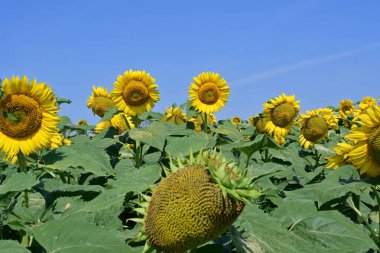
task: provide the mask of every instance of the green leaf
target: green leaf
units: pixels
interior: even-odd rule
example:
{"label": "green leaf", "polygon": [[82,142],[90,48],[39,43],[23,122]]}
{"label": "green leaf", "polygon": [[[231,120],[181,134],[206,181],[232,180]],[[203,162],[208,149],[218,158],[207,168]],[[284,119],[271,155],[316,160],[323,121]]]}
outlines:
{"label": "green leaf", "polygon": [[63,219],[61,220],[53,220],[41,225],[35,227],[32,232],[34,237],[45,249],[49,253],[68,253],[89,252],[93,253],[116,252],[127,252],[127,247],[123,241],[118,238],[115,233],[109,230],[101,228],[82,220],[74,219]]}
{"label": "green leaf", "polygon": [[20,244],[16,241],[12,240],[0,240],[0,246],[1,252],[8,253],[30,253],[30,251],[25,248]]}
{"label": "green leaf", "polygon": [[129,137],[135,140],[136,141],[140,141],[158,149],[162,151],[164,147],[165,141],[167,134],[167,129],[163,123],[159,122],[153,122],[153,123],[146,127],[141,129],[137,128],[132,128],[134,129],[129,130]]}
{"label": "green leaf", "polygon": [[57,98],[57,104],[59,105],[64,103],[69,104],[73,103],[72,102],[70,99],[61,98]]}
{"label": "green leaf", "polygon": [[297,223],[308,217],[309,217],[318,213],[318,211],[314,201],[312,200],[302,200],[304,199],[293,200],[278,198],[275,204],[279,206],[272,213],[273,217],[277,218],[281,222],[286,229]]}
{"label": "green leaf", "polygon": [[264,134],[258,134],[253,141],[238,143],[240,144],[234,148],[244,153],[249,157],[254,153],[264,148],[271,148],[276,149],[274,148],[279,148],[276,143],[273,142],[268,135]]}
{"label": "green leaf", "polygon": [[297,223],[292,227],[292,231],[302,238],[311,242],[316,247],[328,249],[340,250],[346,252],[366,252],[372,249],[376,249],[376,246],[363,227],[363,226],[355,224],[350,220],[336,211],[329,211],[325,212],[320,212],[314,216],[308,217]]}
{"label": "green leaf", "polygon": [[104,188],[99,185],[83,185],[69,184],[65,184],[58,180],[52,179],[44,179],[43,182],[44,186],[44,190],[51,192],[86,192],[90,191],[97,192],[101,192]]}
{"label": "green leaf", "polygon": [[360,195],[365,192],[369,192],[372,185],[359,179],[356,169],[352,166],[343,166],[337,170],[333,170],[329,171],[327,177],[324,181],[320,183],[316,194],[319,207],[328,201],[338,198],[342,197],[351,192]]}
{"label": "green leaf", "polygon": [[25,173],[15,173],[5,180],[1,186],[0,184],[0,194],[5,194],[9,192],[16,192],[30,189],[34,186],[40,182],[33,176],[33,175]]}
{"label": "green leaf", "polygon": [[167,145],[166,150],[170,155],[175,157],[178,156],[184,156],[189,155],[189,151],[191,148],[192,152],[198,152],[203,149],[205,149],[207,145],[209,142],[209,138],[206,134],[200,133],[202,134],[189,136],[179,137],[168,137],[168,141]]}
{"label": "green leaf", "polygon": [[45,157],[46,163],[46,167],[63,171],[71,167],[78,167],[83,168],[84,172],[89,172],[95,175],[99,176],[114,175],[113,169],[110,163],[108,154],[106,153],[102,144],[104,142],[106,142],[108,146],[109,141],[107,138],[98,140],[91,141],[88,137],[84,136],[78,136],[72,139],[73,144],[70,146],[65,146],[57,149]]}
{"label": "green leaf", "polygon": [[102,116],[102,120],[110,120],[118,111],[114,106],[113,108],[107,109],[105,112],[103,118]]}
{"label": "green leaf", "polygon": [[236,222],[240,227],[238,228],[244,230],[244,237],[243,242],[249,250],[244,251],[247,252],[261,253],[262,252],[275,253],[279,252],[284,253],[299,253],[310,252],[310,249],[314,248],[315,252],[319,252],[310,242],[305,240],[297,235],[280,226],[278,221],[264,213],[256,207],[252,205],[248,205],[245,209]]}
{"label": "green leaf", "polygon": [[139,114],[139,119],[143,121],[146,120],[158,120],[164,117],[165,116],[161,113],[154,112],[148,111],[146,112],[145,112],[140,115]]}
{"label": "green leaf", "polygon": [[58,122],[57,126],[59,129],[63,129],[65,125],[70,124],[71,122],[70,118],[66,116],[61,116],[60,119],[59,124]]}
{"label": "green leaf", "polygon": [[159,178],[160,174],[160,167],[157,165],[151,165],[149,166],[143,166],[139,169],[135,169],[132,171],[126,171],[125,176],[121,177],[117,180],[112,180],[107,186],[103,193],[98,196],[89,202],[83,207],[76,211],[75,213],[82,212],[89,212],[103,210],[108,208],[113,205],[122,205],[125,197],[127,193],[132,192],[138,193],[143,191],[147,189],[153,185],[155,181]]}

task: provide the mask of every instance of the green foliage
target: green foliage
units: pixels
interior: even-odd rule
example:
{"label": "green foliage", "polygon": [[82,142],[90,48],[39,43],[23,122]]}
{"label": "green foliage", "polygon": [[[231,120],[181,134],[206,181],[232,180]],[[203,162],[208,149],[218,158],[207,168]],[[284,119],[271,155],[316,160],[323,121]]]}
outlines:
{"label": "green foliage", "polygon": [[[142,252],[145,243],[133,241],[141,229],[141,225],[135,222],[141,215],[134,211],[137,202],[153,188],[165,174],[163,168],[169,165],[168,156],[188,156],[190,150],[194,153],[207,149],[218,149],[224,156],[233,161],[253,179],[253,184],[265,194],[247,205],[241,215],[225,234],[190,252],[196,253],[209,252],[327,252],[374,252],[379,249],[379,204],[376,198],[378,179],[362,179],[354,166],[346,165],[336,170],[326,169],[326,157],[333,155],[332,147],[348,132],[342,125],[338,131],[330,131],[328,140],[307,150],[303,149],[297,140],[298,129],[294,129],[284,146],[278,146],[268,135],[255,133],[255,127],[242,124],[237,126],[223,120],[216,126],[209,126],[209,132],[196,132],[188,125],[178,126],[158,121],[163,114],[146,112],[136,121],[148,126],[132,129],[118,136],[112,129],[96,135],[91,131],[92,126],[76,126],[66,117],[62,117],[58,126],[62,133],[72,141],[72,145],[44,151],[28,157],[28,172],[18,172],[18,166],[0,160],[0,252],[30,252],[36,253],[49,252],[67,253],[86,252]],[[104,119],[110,119],[117,111],[112,109],[105,114]],[[196,114],[187,107],[189,115]]]}

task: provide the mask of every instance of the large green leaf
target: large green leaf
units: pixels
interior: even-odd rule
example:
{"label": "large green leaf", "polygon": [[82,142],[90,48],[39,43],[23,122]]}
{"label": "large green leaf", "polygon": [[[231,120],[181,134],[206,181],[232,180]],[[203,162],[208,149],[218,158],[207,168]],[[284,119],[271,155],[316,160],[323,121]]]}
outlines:
{"label": "large green leaf", "polygon": [[14,174],[13,174],[4,181],[0,186],[0,194],[5,194],[9,192],[16,192],[30,189],[34,186],[40,182],[32,175],[27,173],[16,173]]}
{"label": "large green leaf", "polygon": [[342,197],[351,192],[360,195],[365,192],[368,194],[372,185],[372,184],[362,181],[357,173],[357,170],[352,166],[343,166],[337,170],[333,170],[329,171],[325,180],[319,184],[317,192],[317,199],[319,206],[333,199]]}
{"label": "large green leaf", "polygon": [[278,219],[282,223],[285,228],[288,228],[302,220],[318,213],[314,200],[306,200],[302,199],[294,200],[289,200],[286,198],[279,198],[275,200],[275,204],[279,207],[272,212],[272,216]]}
{"label": "large green leaf", "polygon": [[325,212],[320,212],[312,216],[299,221],[293,225],[291,231],[304,239],[309,241],[316,247],[334,250],[342,250],[345,252],[366,252],[370,249],[376,249],[376,246],[363,227],[354,223],[350,220],[336,211],[329,211]]}
{"label": "large green leaf", "polygon": [[0,240],[0,251],[6,253],[30,253],[30,251],[25,248],[20,244],[16,241],[12,240]]}
{"label": "large green leaf", "polygon": [[78,136],[72,139],[73,144],[70,146],[65,146],[58,149],[54,152],[50,153],[46,158],[46,167],[63,171],[70,167],[78,167],[83,168],[84,172],[89,172],[95,175],[99,176],[114,175],[112,167],[110,163],[108,154],[105,152],[104,148],[110,143],[110,139],[108,138],[93,141],[87,137],[83,136]]}
{"label": "large green leaf", "polygon": [[127,247],[124,242],[117,237],[115,233],[109,230],[101,228],[82,220],[76,219],[63,219],[61,220],[53,220],[35,227],[32,231],[34,238],[45,248],[48,253],[72,253],[85,252],[98,253],[111,252],[109,253],[128,252]]}
{"label": "large green leaf", "polygon": [[78,210],[74,213],[83,212],[87,212],[98,211],[106,209],[113,205],[122,205],[124,199],[127,193],[132,192],[141,192],[147,189],[153,185],[156,180],[158,180],[160,173],[160,167],[157,165],[151,165],[147,166],[144,166],[139,169],[135,169],[132,171],[127,171],[124,177],[122,177],[117,180],[112,180],[107,186],[105,190],[101,194]]}
{"label": "large green leaf", "polygon": [[168,141],[166,150],[170,155],[175,157],[178,156],[184,156],[189,155],[190,148],[192,152],[197,152],[203,149],[205,149],[209,141],[209,139],[207,135],[202,133],[203,134],[189,136],[179,137],[168,137]]}
{"label": "large green leaf", "polygon": [[312,243],[304,239],[280,226],[278,220],[275,219],[264,213],[256,207],[252,205],[248,205],[245,209],[242,214],[238,219],[237,223],[240,227],[238,228],[244,230],[244,237],[241,243],[245,245],[245,252],[252,252],[259,253],[263,252],[274,253],[299,253],[309,252],[313,247]]}

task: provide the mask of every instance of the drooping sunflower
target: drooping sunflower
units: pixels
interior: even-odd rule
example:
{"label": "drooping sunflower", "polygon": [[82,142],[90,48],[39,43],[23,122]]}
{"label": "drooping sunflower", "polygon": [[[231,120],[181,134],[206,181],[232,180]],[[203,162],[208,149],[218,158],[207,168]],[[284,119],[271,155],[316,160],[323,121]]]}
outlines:
{"label": "drooping sunflower", "polygon": [[289,96],[283,93],[283,94],[273,99],[270,99],[268,102],[264,103],[264,108],[263,115],[267,122],[266,126],[266,130],[274,139],[277,143],[281,145],[284,143],[286,135],[287,135],[300,109],[299,102],[295,100],[295,95]]}
{"label": "drooping sunflower", "polygon": [[267,132],[266,129],[267,120],[260,114],[249,118],[248,120],[249,124],[255,126],[256,128],[256,132],[262,134],[266,133]]}
{"label": "drooping sunflower", "polygon": [[353,150],[348,153],[349,158],[353,165],[359,169],[360,174],[365,174],[371,177],[374,177],[380,175],[380,106],[375,105],[367,108],[365,112],[359,115],[358,116],[358,123],[362,126],[352,129],[351,131],[346,137],[347,139],[352,141],[354,144]]}
{"label": "drooping sunflower", "polygon": [[93,113],[101,117],[103,117],[106,110],[113,108],[115,106],[111,98],[110,94],[108,94],[108,89],[100,86],[97,87],[93,86],[92,89],[92,94],[87,101],[87,107],[92,109]]}
{"label": "drooping sunflower", "polygon": [[117,130],[117,134],[121,134],[128,129],[134,128],[135,126],[133,122],[131,117],[123,113],[119,113],[115,115],[109,120],[103,120],[98,123],[95,127],[95,132],[98,133],[111,127],[111,126],[115,128]]}
{"label": "drooping sunflower", "polygon": [[343,99],[339,104],[338,110],[339,108],[338,114],[340,118],[345,119],[350,114],[354,112],[355,107],[353,103],[350,99]]}
{"label": "drooping sunflower", "polygon": [[[194,123],[194,130],[198,132],[199,132],[202,130],[202,126],[204,122],[204,115],[199,114],[198,116],[194,116],[187,121]],[[215,115],[211,113],[207,115],[207,124],[210,125],[216,125],[216,119]]]}
{"label": "drooping sunflower", "polygon": [[114,83],[114,88],[111,93],[111,97],[116,106],[118,110],[122,111],[126,114],[131,115],[137,115],[142,113],[146,111],[150,111],[153,107],[156,102],[160,99],[159,94],[159,90],[155,89],[159,86],[155,83],[155,79],[148,73],[144,71],[138,71],[128,70],[123,75],[119,75]]}
{"label": "drooping sunflower", "polygon": [[161,119],[162,122],[166,122],[178,125],[181,125],[185,123],[186,121],[186,115],[180,108],[176,107],[169,107],[171,108],[166,108],[166,110],[164,118]]}
{"label": "drooping sunflower", "polygon": [[219,111],[226,103],[230,94],[229,87],[227,84],[226,80],[221,77],[218,73],[207,72],[203,72],[196,77],[194,77],[189,89],[189,97],[191,105],[199,111],[199,112],[208,114]]}
{"label": "drooping sunflower", "polygon": [[301,133],[299,137],[299,140],[303,147],[306,149],[315,144],[321,142],[327,138],[329,128],[330,129],[337,129],[338,125],[338,120],[334,113],[332,109],[326,108],[319,109],[313,110],[301,115],[299,121],[300,125]]}
{"label": "drooping sunflower", "polygon": [[133,241],[138,242],[146,240],[143,252],[152,252],[155,248],[156,252],[186,252],[212,240],[223,234],[238,217],[246,205],[253,199],[261,195],[259,191],[254,189],[250,178],[233,163],[226,160],[221,153],[202,151],[195,157],[190,153],[190,159],[170,159],[170,168],[164,168],[166,176],[162,179],[158,185],[153,186],[151,196],[141,195],[145,201],[137,202],[138,207],[134,209],[141,217],[129,219],[142,224],[142,228]]}
{"label": "drooping sunflower", "polygon": [[241,124],[242,122],[241,118],[237,116],[233,116],[231,120],[231,123],[235,125]]}
{"label": "drooping sunflower", "polygon": [[50,146],[50,138],[53,134],[58,132],[57,125],[60,119],[57,114],[58,110],[56,103],[56,98],[51,88],[44,83],[38,83],[35,79],[29,82],[28,78],[25,76],[21,78],[17,77],[12,77],[9,81],[6,77],[3,82],[1,90],[3,94],[0,101],[0,150],[6,153],[7,159],[17,156],[20,151],[26,156],[36,150],[41,150]]}

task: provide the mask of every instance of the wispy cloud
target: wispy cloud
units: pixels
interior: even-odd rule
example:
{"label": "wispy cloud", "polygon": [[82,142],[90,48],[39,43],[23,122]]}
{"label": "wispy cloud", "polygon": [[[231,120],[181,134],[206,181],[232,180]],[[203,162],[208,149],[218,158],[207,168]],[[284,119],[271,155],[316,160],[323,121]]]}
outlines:
{"label": "wispy cloud", "polygon": [[293,71],[306,68],[325,63],[340,59],[349,57],[368,51],[375,49],[380,47],[380,41],[360,47],[356,48],[346,51],[325,56],[303,61],[297,63],[291,64],[277,68],[247,76],[236,80],[230,83],[234,86],[239,86],[251,83],[267,78],[276,76]]}

